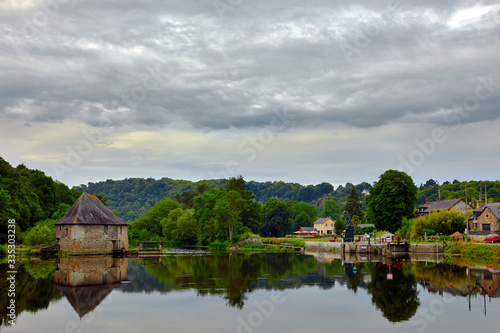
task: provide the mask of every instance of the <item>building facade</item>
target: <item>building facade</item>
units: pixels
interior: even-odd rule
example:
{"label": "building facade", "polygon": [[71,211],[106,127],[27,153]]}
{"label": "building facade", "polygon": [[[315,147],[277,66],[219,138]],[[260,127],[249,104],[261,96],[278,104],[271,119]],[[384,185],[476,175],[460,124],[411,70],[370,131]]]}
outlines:
{"label": "building facade", "polygon": [[478,215],[476,219],[477,223],[477,229],[481,231],[491,231],[492,233],[496,233],[500,232],[500,203],[494,203],[490,204],[485,204],[480,207],[481,212]]}
{"label": "building facade", "polygon": [[318,232],[319,235],[333,235],[334,233],[334,229],[335,221],[330,218],[318,218],[314,223],[314,227]]}
{"label": "building facade", "polygon": [[73,254],[109,254],[117,250],[128,250],[129,246],[128,237],[128,223],[119,218],[94,195],[83,193],[77,201],[70,209],[66,215],[55,223],[56,231],[56,244],[60,250]]}

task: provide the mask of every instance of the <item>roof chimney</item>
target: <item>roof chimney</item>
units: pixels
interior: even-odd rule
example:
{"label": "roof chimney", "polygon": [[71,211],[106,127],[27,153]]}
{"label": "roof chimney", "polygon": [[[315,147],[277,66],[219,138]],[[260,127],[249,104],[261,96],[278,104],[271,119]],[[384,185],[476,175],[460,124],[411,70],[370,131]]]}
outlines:
{"label": "roof chimney", "polygon": [[428,204],[430,203],[430,199],[428,198],[427,197],[425,203]]}

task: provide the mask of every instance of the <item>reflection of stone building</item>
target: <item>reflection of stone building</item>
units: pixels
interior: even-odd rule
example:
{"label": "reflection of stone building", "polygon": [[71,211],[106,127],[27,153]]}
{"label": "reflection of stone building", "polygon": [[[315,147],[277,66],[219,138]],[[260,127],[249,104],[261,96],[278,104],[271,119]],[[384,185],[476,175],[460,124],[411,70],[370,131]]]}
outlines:
{"label": "reflection of stone building", "polygon": [[63,293],[80,317],[95,309],[111,292],[114,288],[127,278],[127,258],[97,257],[79,257],[77,258],[63,258],[57,263],[54,275],[54,286]]}
{"label": "reflection of stone building", "polygon": [[496,298],[500,298],[500,273],[495,273],[487,272],[489,273],[484,273],[478,276],[478,283],[481,288],[491,297]]}
{"label": "reflection of stone building", "polygon": [[56,230],[56,243],[62,251],[66,251],[75,254],[110,254],[115,250],[128,250],[128,223],[119,218],[94,195],[83,193],[62,219],[55,222]]}

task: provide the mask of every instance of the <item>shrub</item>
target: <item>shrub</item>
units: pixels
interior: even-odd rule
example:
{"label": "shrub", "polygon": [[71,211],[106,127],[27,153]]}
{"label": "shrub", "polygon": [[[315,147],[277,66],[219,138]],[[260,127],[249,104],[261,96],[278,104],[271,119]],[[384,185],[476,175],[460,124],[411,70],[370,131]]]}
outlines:
{"label": "shrub", "polygon": [[225,243],[223,243],[219,241],[215,241],[215,242],[209,244],[208,246],[209,250],[224,250],[229,246]]}
{"label": "shrub", "polygon": [[366,233],[368,234],[372,233],[375,229],[375,227],[373,226],[369,226],[361,228],[362,233]]}
{"label": "shrub", "polygon": [[25,236],[25,241],[30,245],[51,244],[55,244],[55,227],[50,226],[41,224],[38,224],[29,230],[28,230]]}
{"label": "shrub", "polygon": [[0,244],[0,256],[3,256],[7,254],[7,248],[3,245]]}
{"label": "shrub", "polygon": [[431,236],[435,234],[435,231],[431,229],[423,229],[422,232],[423,234],[427,234],[427,236]]}

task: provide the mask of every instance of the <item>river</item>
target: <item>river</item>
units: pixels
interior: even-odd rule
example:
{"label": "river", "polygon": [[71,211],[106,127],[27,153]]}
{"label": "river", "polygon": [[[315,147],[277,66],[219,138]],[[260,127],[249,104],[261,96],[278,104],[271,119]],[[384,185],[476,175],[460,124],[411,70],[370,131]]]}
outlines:
{"label": "river", "polygon": [[[500,328],[500,268],[493,266],[463,267],[445,262],[442,258],[414,261],[405,259],[359,258],[340,260],[335,258],[300,254],[248,253],[226,253],[214,254],[199,250],[171,250],[161,257],[143,258],[76,257],[53,260],[30,260],[17,258],[14,272],[5,260],[0,264],[1,281],[0,314],[2,318],[1,332],[108,332],[298,332],[468,332],[472,331],[497,332]],[[7,307],[15,305],[14,315]],[[13,275],[15,279],[13,294],[12,287]]]}

